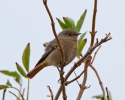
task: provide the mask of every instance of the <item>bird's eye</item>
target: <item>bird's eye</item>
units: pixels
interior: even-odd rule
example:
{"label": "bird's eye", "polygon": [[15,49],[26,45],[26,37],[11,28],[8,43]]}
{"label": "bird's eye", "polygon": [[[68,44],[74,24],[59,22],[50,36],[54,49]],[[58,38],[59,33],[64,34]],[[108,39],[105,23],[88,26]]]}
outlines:
{"label": "bird's eye", "polygon": [[68,33],[67,36],[71,36],[73,35]]}

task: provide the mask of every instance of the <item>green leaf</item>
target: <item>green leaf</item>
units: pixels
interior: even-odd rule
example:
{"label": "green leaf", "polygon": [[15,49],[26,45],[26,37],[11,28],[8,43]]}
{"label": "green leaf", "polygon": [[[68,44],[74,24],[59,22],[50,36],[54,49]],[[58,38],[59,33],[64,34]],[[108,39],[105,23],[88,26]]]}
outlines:
{"label": "green leaf", "polygon": [[22,67],[17,63],[16,64],[17,69],[22,76],[26,78],[27,78],[26,74]]}
{"label": "green leaf", "polygon": [[22,84],[21,81],[21,79],[17,78],[13,79],[20,85]]}
{"label": "green leaf", "polygon": [[5,89],[10,87],[6,85],[0,85],[0,90]]}
{"label": "green leaf", "polygon": [[6,85],[12,87],[11,83],[9,81],[8,79]]}
{"label": "green leaf", "polygon": [[5,75],[13,77],[18,84],[21,84],[21,76],[15,71],[2,70],[0,70],[0,74],[1,73]]}
{"label": "green leaf", "polygon": [[64,24],[65,23],[60,20],[60,19],[56,18],[60,26],[63,30],[67,28],[69,28]]}
{"label": "green leaf", "polygon": [[[100,95],[96,95],[91,98],[101,99],[99,100],[101,100],[103,96],[101,93]],[[109,91],[108,97],[109,95],[109,100],[113,100],[110,92]],[[107,99],[106,98],[106,100],[107,100]]]}
{"label": "green leaf", "polygon": [[2,70],[0,70],[0,71],[1,73],[9,76],[16,77],[21,77],[15,74],[18,72],[14,71]]}
{"label": "green leaf", "polygon": [[29,72],[29,67],[30,55],[30,43],[28,43],[23,52],[22,59],[23,64],[27,72]]}
{"label": "green leaf", "polygon": [[83,14],[81,16],[77,23],[76,27],[76,31],[79,32],[83,24],[87,11],[86,9]]}
{"label": "green leaf", "polygon": [[74,20],[68,17],[63,17],[63,19],[65,23],[65,25],[69,28],[76,30],[75,28],[75,24]]}
{"label": "green leaf", "polygon": [[101,95],[97,95],[92,97],[93,98],[100,99],[101,100],[103,96],[102,93]]}
{"label": "green leaf", "polygon": [[87,41],[87,39],[82,40],[79,44],[78,42],[78,52],[77,56],[81,56],[80,55]]}
{"label": "green leaf", "polygon": [[78,43],[80,43],[83,39],[85,36],[87,32],[86,32],[82,34],[81,33],[79,40],[78,38]]}

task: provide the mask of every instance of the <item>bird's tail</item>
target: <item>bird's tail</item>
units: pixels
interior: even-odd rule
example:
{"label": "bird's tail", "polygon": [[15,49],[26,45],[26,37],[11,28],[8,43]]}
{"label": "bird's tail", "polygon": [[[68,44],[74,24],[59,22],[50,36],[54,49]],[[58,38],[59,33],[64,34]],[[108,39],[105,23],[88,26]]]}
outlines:
{"label": "bird's tail", "polygon": [[48,65],[46,63],[44,60],[42,63],[38,65],[27,74],[27,77],[31,79],[32,78],[41,70]]}

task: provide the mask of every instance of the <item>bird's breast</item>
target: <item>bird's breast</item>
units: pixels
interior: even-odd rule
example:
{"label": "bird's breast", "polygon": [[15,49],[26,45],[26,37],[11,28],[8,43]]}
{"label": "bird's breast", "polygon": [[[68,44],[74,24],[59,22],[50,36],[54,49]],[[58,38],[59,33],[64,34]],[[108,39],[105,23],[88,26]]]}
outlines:
{"label": "bird's breast", "polygon": [[69,40],[64,40],[66,41],[62,43],[63,49],[65,53],[65,65],[69,64],[76,56],[77,54],[77,41]]}

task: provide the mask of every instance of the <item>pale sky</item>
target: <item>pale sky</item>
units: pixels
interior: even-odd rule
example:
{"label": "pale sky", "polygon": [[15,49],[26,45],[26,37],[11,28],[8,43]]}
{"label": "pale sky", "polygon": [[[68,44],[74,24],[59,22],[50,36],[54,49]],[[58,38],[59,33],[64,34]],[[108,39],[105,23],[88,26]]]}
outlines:
{"label": "pale sky", "polygon": [[[0,0],[0,48],[1,46],[0,53],[0,66],[1,64],[0,70],[6,69],[12,71],[16,71],[15,61],[22,65],[22,54],[25,47],[27,43],[31,44],[30,70],[33,68],[44,52],[44,48],[42,44],[55,38],[52,32],[50,20],[43,4],[41,0]],[[93,65],[97,70],[100,76],[103,83],[104,87],[108,87],[111,93],[114,100],[124,100],[125,86],[125,80],[123,76],[125,76],[125,52],[124,54],[125,48],[125,16],[124,12],[125,6],[125,0],[99,0],[98,4],[96,24],[96,29],[98,32],[96,36],[99,39],[104,38],[106,33],[110,32],[113,39],[103,44],[100,50],[97,55]],[[91,31],[91,25],[93,10],[93,0],[48,0],[48,5],[54,18],[56,27],[57,33],[62,30],[56,21],[56,17],[62,19],[62,17],[70,17],[75,20],[76,23],[80,16],[87,8],[87,13],[84,24],[81,30],[81,33],[87,31],[86,37],[88,42],[83,51],[83,55],[89,47],[90,40],[90,36],[89,31]],[[55,95],[60,85],[58,82],[59,76],[57,69],[54,67],[48,67],[43,70],[33,78],[30,82],[30,91],[29,100],[51,100],[47,96],[49,92],[46,85],[50,86],[54,94]],[[95,95],[102,94],[101,89],[94,72],[89,68],[88,73],[88,77],[86,86],[92,85],[91,87],[85,91],[82,98],[86,100],[92,100],[92,96]],[[74,82],[66,87],[68,98],[68,100],[75,100],[79,91],[79,87],[76,82]],[[8,78],[14,87],[19,88],[18,84],[10,77],[0,74],[0,84],[5,84]],[[15,100],[15,97],[7,91],[11,91],[17,93],[14,89],[7,89],[5,100]],[[65,67],[65,73],[69,70],[78,59],[75,59],[72,63]],[[27,89],[27,79],[23,78],[23,88]],[[80,73],[83,68],[82,64],[76,71],[77,75]],[[68,79],[70,80],[74,78],[74,74]],[[83,76],[78,80],[81,84]],[[3,91],[0,91],[1,99]],[[58,99],[62,100],[62,98]],[[26,95],[26,90],[25,93]]]}

